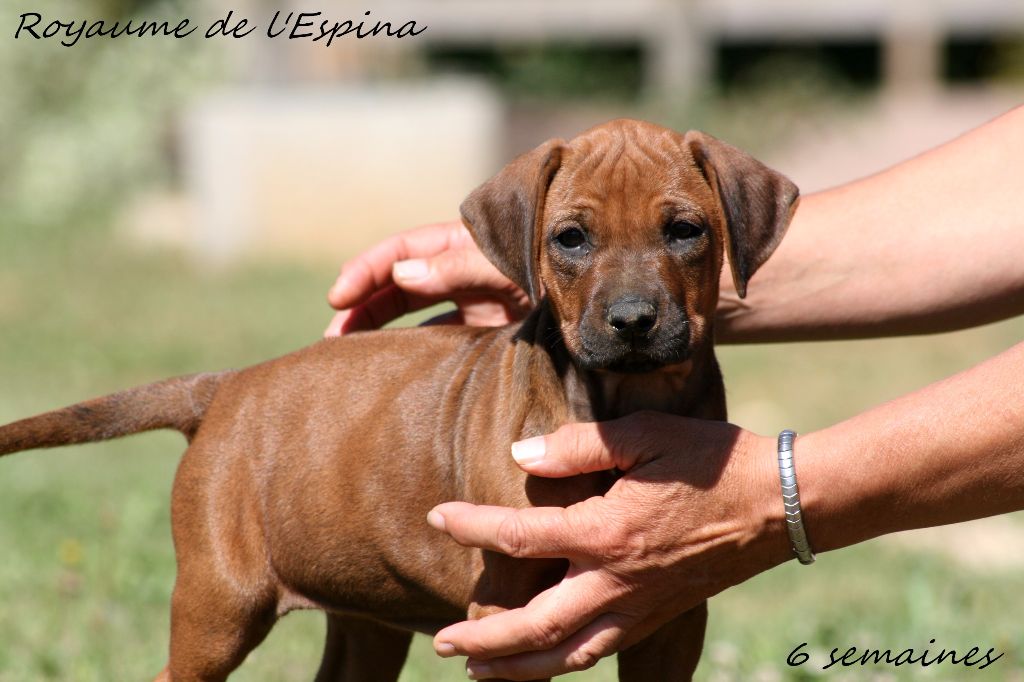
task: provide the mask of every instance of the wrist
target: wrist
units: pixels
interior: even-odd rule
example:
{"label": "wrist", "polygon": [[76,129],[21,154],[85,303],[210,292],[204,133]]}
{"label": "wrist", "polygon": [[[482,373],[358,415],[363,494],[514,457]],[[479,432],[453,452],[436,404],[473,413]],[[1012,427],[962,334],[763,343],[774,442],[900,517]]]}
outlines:
{"label": "wrist", "polygon": [[794,446],[794,459],[799,485],[803,520],[811,546],[818,553],[852,545],[888,532],[878,523],[884,520],[887,475],[871,464],[867,444],[858,443],[854,433],[844,434],[840,424],[826,429],[797,436]]}
{"label": "wrist", "polygon": [[795,558],[786,529],[786,519],[779,477],[776,438],[747,434],[750,442],[746,448],[746,470],[749,475],[747,483],[748,498],[752,503],[749,512],[751,530],[755,539],[752,545],[763,571]]}

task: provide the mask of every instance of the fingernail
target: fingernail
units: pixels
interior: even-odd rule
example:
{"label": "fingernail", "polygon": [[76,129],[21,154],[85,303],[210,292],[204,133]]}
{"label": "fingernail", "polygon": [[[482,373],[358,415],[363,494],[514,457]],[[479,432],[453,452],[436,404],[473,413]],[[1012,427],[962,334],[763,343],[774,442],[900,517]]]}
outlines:
{"label": "fingernail", "polygon": [[412,259],[408,260],[395,262],[393,266],[393,278],[408,281],[413,281],[426,278],[429,274],[429,267],[427,261],[422,259]]}
{"label": "fingernail", "polygon": [[340,336],[345,322],[351,315],[351,310],[346,310],[335,314],[325,332],[325,337],[331,337]]}
{"label": "fingernail", "polygon": [[446,527],[445,517],[436,511],[432,510],[427,514],[427,521],[430,526],[440,531],[445,531]]}
{"label": "fingernail", "polygon": [[333,298],[341,295],[344,291],[346,287],[346,282],[343,274],[339,276],[331,287],[329,293],[329,297]]}
{"label": "fingernail", "polygon": [[537,463],[544,459],[546,451],[546,445],[544,435],[531,438],[513,443],[511,449],[513,458],[519,465],[527,465]]}
{"label": "fingernail", "polygon": [[485,663],[469,662],[466,669],[468,678],[473,680],[486,679],[493,676],[493,671],[490,665]]}
{"label": "fingernail", "polygon": [[456,650],[454,645],[448,642],[439,642],[434,645],[435,653],[441,657],[447,658],[456,655]]}

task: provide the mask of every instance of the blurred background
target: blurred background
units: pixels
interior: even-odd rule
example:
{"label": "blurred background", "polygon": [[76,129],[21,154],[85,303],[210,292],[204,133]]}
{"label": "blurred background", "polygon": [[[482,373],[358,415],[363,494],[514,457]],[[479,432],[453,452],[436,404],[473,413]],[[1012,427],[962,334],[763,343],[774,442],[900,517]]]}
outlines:
{"label": "blurred background", "polygon": [[[750,151],[812,192],[873,172],[977,126],[1020,102],[1024,89],[1024,4],[997,1],[603,0],[414,0],[317,5],[289,0],[53,0],[47,3],[4,2],[0,61],[0,422],[167,375],[251,364],[316,340],[330,317],[324,296],[341,262],[391,232],[455,216],[461,198],[513,156],[552,136],[569,137],[610,117],[637,116],[682,130],[699,127]],[[11,457],[0,464],[0,681],[145,679],[165,663],[168,603],[174,572],[167,497],[182,444],[180,436],[153,434],[113,443]],[[1023,680],[1024,521],[1015,516],[904,534],[820,557],[812,570],[789,564],[715,598],[700,680],[872,679],[961,679],[962,667],[819,670],[833,647],[996,649],[1007,656],[974,678]],[[813,430],[953,373],[1020,342],[1024,321],[1015,320],[966,332],[897,340],[722,348],[732,420],[756,431]],[[414,21],[428,29],[416,38],[337,39],[331,47],[305,40],[267,39],[260,30],[244,40],[93,39],[68,49],[52,41],[12,40],[20,12],[39,11],[48,19],[190,19],[204,27],[230,10],[264,28],[273,12],[321,11],[329,20]],[[284,620],[235,676],[242,680],[308,680],[320,660],[322,616],[298,613]],[[418,638],[402,681],[461,679],[461,664],[433,658],[426,638]],[[807,641],[812,663],[788,669],[786,655]],[[607,663],[571,679],[613,680],[614,664]]]}

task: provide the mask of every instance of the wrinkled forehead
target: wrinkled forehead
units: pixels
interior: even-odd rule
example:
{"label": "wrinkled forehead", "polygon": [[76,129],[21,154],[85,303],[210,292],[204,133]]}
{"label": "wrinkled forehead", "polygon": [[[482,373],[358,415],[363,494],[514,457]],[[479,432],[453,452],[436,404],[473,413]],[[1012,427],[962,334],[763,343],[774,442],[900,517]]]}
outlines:
{"label": "wrinkled forehead", "polygon": [[711,190],[681,136],[667,129],[636,127],[618,127],[613,129],[596,129],[572,140],[563,152],[562,163],[548,190],[546,212],[551,219],[579,214],[617,219],[625,215],[646,219],[681,211],[696,213],[709,220],[713,202]]}

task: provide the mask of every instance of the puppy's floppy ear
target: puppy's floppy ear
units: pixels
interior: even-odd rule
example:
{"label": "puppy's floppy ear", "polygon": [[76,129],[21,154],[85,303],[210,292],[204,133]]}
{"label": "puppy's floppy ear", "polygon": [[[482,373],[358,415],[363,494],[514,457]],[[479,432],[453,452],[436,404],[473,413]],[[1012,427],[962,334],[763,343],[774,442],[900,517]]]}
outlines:
{"label": "puppy's floppy ear", "polygon": [[560,166],[564,140],[552,139],[513,160],[495,176],[476,189],[465,199],[460,208],[462,218],[482,252],[500,271],[524,290],[535,305],[539,300],[541,291],[538,271],[539,245],[539,224],[543,216],[545,198],[552,178]]}
{"label": "puppy's floppy ear", "polygon": [[772,170],[744,152],[702,132],[690,130],[683,139],[698,166],[716,195],[726,222],[727,249],[736,291],[741,298],[745,296],[748,280],[777,248],[789,224],[799,196],[799,189],[782,174]]}

